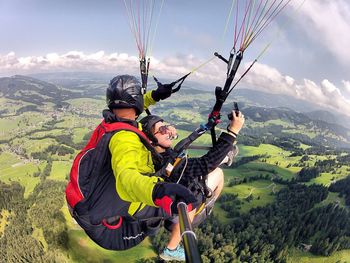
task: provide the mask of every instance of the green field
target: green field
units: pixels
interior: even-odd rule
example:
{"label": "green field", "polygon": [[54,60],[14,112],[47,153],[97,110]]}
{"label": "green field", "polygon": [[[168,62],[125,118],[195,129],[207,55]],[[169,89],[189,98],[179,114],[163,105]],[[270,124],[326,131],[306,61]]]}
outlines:
{"label": "green field", "polygon": [[21,138],[19,138],[13,140],[13,146],[17,146],[22,148],[25,149],[27,154],[30,154],[34,152],[42,152],[46,150],[50,145],[56,145],[58,144],[56,140],[52,138],[38,139],[29,139],[25,140]]}
{"label": "green field", "polygon": [[289,122],[284,121],[279,119],[274,119],[276,120],[270,120],[263,122],[256,122],[254,123],[248,122],[251,127],[266,127],[270,125],[279,125],[283,127],[284,128],[294,128],[295,126]]}
{"label": "green field", "polygon": [[345,203],[345,199],[343,197],[339,197],[339,193],[337,193],[329,192],[327,198],[320,203],[314,206],[316,207],[325,206],[329,204],[333,204],[334,206],[338,205],[342,207],[346,207]]}
{"label": "green field", "polygon": [[302,133],[302,134],[307,136],[312,139],[316,137],[319,134],[315,131],[310,130],[305,127],[302,129],[301,130],[299,126],[297,129],[288,129],[282,130],[283,133],[288,134]]}
{"label": "green field", "polygon": [[6,109],[6,114],[1,114],[4,116],[12,115],[15,114],[18,109],[25,106],[32,105],[33,105],[32,103],[21,101],[23,100],[13,100],[8,98],[0,97],[0,102],[1,108]]}
{"label": "green field", "polygon": [[217,217],[220,222],[220,223],[225,224],[227,224],[231,222],[231,218],[228,217],[228,213],[224,210],[218,205],[216,205],[213,210],[213,214]]}
{"label": "green field", "polygon": [[52,167],[49,179],[61,181],[67,181],[67,174],[68,176],[72,165],[71,161],[53,161],[52,163]]}
{"label": "green field", "polygon": [[292,250],[287,261],[287,263],[350,263],[350,250],[345,250],[337,252],[335,252],[332,256],[328,257],[316,256],[310,253],[304,252],[297,250]]}
{"label": "green field", "polygon": [[314,178],[310,180],[311,181],[307,183],[310,184],[314,184],[312,183],[321,184],[325,186],[329,186],[333,179],[339,179],[342,177],[339,177],[336,175],[329,173],[321,173],[319,177]]}
{"label": "green field", "polygon": [[[246,164],[241,165],[236,168],[229,169],[225,169],[225,179],[228,180],[238,178],[242,179],[246,177],[249,177],[261,175],[267,175],[273,177],[279,176],[283,179],[287,179],[289,180],[295,177],[294,173],[284,168],[282,168],[278,166],[266,163],[253,161],[255,162],[250,162]],[[232,178],[228,177],[230,176],[234,177]]]}
{"label": "green field", "polygon": [[298,164],[300,160],[301,156],[290,157],[291,152],[283,150],[282,148],[273,145],[267,144],[260,144],[258,147],[250,146],[239,145],[240,152],[240,156],[244,156],[265,155],[260,159],[263,159],[269,164],[275,165],[279,167],[289,171],[294,174],[298,172],[302,168],[293,166],[294,164]]}
{"label": "green field", "polygon": [[35,133],[31,135],[31,138],[35,139],[36,138],[41,138],[47,136],[53,136],[62,135],[64,133],[64,129],[54,129],[47,131],[43,131],[35,132]]}
{"label": "green field", "polygon": [[74,143],[78,143],[82,142],[85,135],[91,131],[91,130],[86,127],[81,127],[83,128],[74,128],[73,131],[73,137],[72,135],[73,141]]}
{"label": "green field", "polygon": [[27,197],[33,191],[35,187],[40,181],[40,177],[33,177],[32,175],[40,169],[43,170],[46,164],[45,162],[40,162],[39,164],[20,159],[15,155],[8,153],[2,153],[0,156],[1,165],[0,166],[0,180],[6,183],[8,183],[12,181],[16,181],[20,183],[25,189],[24,197]]}
{"label": "green field", "polygon": [[[212,144],[212,142],[210,134],[206,133],[199,137],[193,144],[194,145],[211,146]],[[190,132],[182,130],[177,129],[177,133],[178,133],[179,137],[178,139],[173,141],[173,146],[175,146],[178,142],[186,137],[190,134]],[[201,151],[201,153],[206,153],[202,151]]]}
{"label": "green field", "polygon": [[[224,187],[224,193],[238,194],[238,198],[244,202],[240,210],[242,213],[246,213],[251,209],[257,207],[261,207],[273,202],[275,199],[274,194],[283,188],[283,186],[274,183],[268,180],[259,180],[248,183],[236,185],[231,187]],[[244,200],[250,196],[254,198],[249,202]]]}
{"label": "green field", "polygon": [[77,108],[84,109],[86,113],[90,114],[91,112],[94,113],[100,113],[102,109],[106,107],[106,101],[103,99],[100,100],[91,98],[75,98],[77,99],[72,99],[64,101],[70,104],[74,107]]}
{"label": "green field", "polygon": [[32,236],[41,243],[44,249],[44,251],[47,251],[48,247],[48,245],[45,239],[44,234],[42,228],[37,228],[34,226],[32,226],[33,230]]}
{"label": "green field", "polygon": [[40,125],[44,120],[45,122],[45,115],[41,113],[35,112],[27,112],[20,114],[22,115],[8,117],[0,118],[0,122],[1,132],[8,132],[10,136],[11,135],[14,135],[13,132],[16,131],[16,135],[20,134],[29,130],[40,127]]}
{"label": "green field", "polygon": [[8,220],[11,215],[11,214],[8,210],[4,209],[3,208],[0,212],[0,239],[2,235],[8,222]]}

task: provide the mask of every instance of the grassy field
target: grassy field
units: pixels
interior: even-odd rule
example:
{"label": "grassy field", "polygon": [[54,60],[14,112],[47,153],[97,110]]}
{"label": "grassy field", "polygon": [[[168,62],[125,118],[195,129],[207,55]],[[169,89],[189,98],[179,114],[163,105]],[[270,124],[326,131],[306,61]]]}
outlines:
{"label": "grassy field", "polygon": [[346,177],[349,176],[349,166],[344,166],[337,168],[337,169],[335,173],[321,173],[320,176],[312,179],[310,181],[308,184],[316,183],[317,184],[321,184],[325,186],[329,186],[331,183]]}
{"label": "grassy field", "polygon": [[28,197],[35,187],[40,181],[40,177],[33,177],[32,175],[40,169],[43,170],[45,166],[45,162],[41,162],[38,164],[30,162],[26,162],[17,158],[18,157],[14,155],[9,153],[2,153],[0,156],[1,165],[0,166],[0,180],[6,183],[8,183],[12,181],[16,181],[20,183],[25,189],[24,197]]}
{"label": "grassy field", "polygon": [[[211,137],[209,133],[206,133],[199,137],[193,144],[196,145],[202,145],[211,146],[212,144]],[[173,146],[175,146],[178,142],[186,137],[190,134],[190,132],[178,129],[177,132],[179,136],[179,138],[178,139],[173,141]],[[200,152],[204,154],[207,151],[202,151]],[[195,152],[194,150],[193,152]]]}
{"label": "grassy field", "polygon": [[305,150],[311,147],[311,146],[301,143],[300,144],[300,148],[304,150]]}
{"label": "grassy field", "polygon": [[73,131],[73,137],[72,135],[73,141],[74,143],[78,143],[82,142],[85,135],[86,134],[92,130],[85,127],[81,127],[83,128],[74,128]]}
{"label": "grassy field", "polygon": [[19,138],[13,140],[13,145],[16,146],[16,145],[25,149],[27,154],[30,154],[34,152],[42,152],[46,149],[51,145],[56,145],[58,144],[56,140],[51,138],[40,139],[27,139],[25,140],[21,138]]}
{"label": "grassy field", "polygon": [[291,129],[285,129],[281,131],[286,134],[291,134],[302,133],[302,134],[307,136],[312,139],[316,137],[319,134],[315,131],[311,131],[313,130],[306,129],[306,127],[302,128],[304,129],[299,129],[301,128],[299,127],[295,129],[289,128]]}
{"label": "grassy field", "polygon": [[315,209],[316,207],[325,206],[329,204],[332,204],[336,206],[337,204],[342,207],[346,207],[345,203],[345,199],[343,197],[339,197],[339,193],[337,193],[329,192],[327,198],[320,203],[316,205],[315,204]]}
{"label": "grassy field", "polygon": [[295,249],[296,250],[292,250],[287,261],[287,263],[350,263],[350,250],[345,250],[334,253],[332,256],[328,257],[316,256],[310,253],[300,251]]}
{"label": "grassy field", "polygon": [[292,173],[297,173],[302,168],[293,166],[293,164],[299,163],[301,156],[290,157],[291,152],[283,150],[282,148],[273,145],[267,144],[262,144],[257,147],[251,146],[245,146],[239,145],[240,153],[239,155],[242,156],[265,155],[262,159],[266,160],[266,163],[274,165],[289,171]]}
{"label": "grassy field", "polygon": [[0,171],[4,169],[8,168],[15,164],[15,163],[19,161],[13,154],[6,152],[2,152],[0,155]]}
{"label": "grassy field", "polygon": [[70,161],[53,161],[52,163],[52,167],[49,179],[61,181],[67,181],[67,179],[66,177],[69,173],[71,168],[72,162]]}
{"label": "grassy field", "polygon": [[70,104],[74,107],[76,108],[83,109],[85,113],[90,114],[98,114],[102,111],[100,110],[106,107],[106,102],[104,99],[98,100],[99,99],[85,98],[76,98],[78,99],[74,99],[66,100],[66,102]]}
{"label": "grassy field", "polygon": [[1,108],[6,109],[6,111],[7,113],[2,114],[3,116],[15,114],[17,110],[21,107],[23,107],[29,105],[33,105],[32,103],[21,101],[23,100],[13,100],[8,98],[0,97],[0,102]]}
{"label": "grassy field", "polygon": [[40,124],[44,122],[47,117],[44,114],[36,112],[26,112],[21,114],[22,115],[8,117],[0,118],[0,124],[1,130],[2,132],[6,132],[10,135],[12,135],[15,130],[17,134],[23,131],[27,131],[30,129],[39,128]]}
{"label": "grassy field", "polygon": [[[238,178],[242,179],[246,177],[249,177],[261,175],[266,175],[273,176],[277,175],[284,179],[288,179],[289,180],[295,177],[294,173],[284,168],[282,168],[278,166],[266,163],[260,162],[254,161],[256,162],[250,162],[246,164],[240,165],[239,167],[230,169],[225,169],[225,175],[228,175],[224,178],[227,180]],[[228,177],[230,176],[234,178],[232,178]]]}
{"label": "grassy field", "polygon": [[[241,207],[240,211],[244,213],[248,212],[250,209],[261,206],[265,206],[270,203],[271,203],[275,200],[274,193],[280,190],[283,186],[274,183],[268,180],[259,180],[248,183],[236,185],[232,187],[225,187],[224,190],[225,193],[238,194],[238,199],[245,201]],[[245,199],[252,195],[253,199],[249,203]]]}
{"label": "grassy field", "polygon": [[48,247],[48,245],[45,239],[44,234],[42,228],[36,228],[35,226],[31,226],[33,227],[33,231],[32,236],[41,243],[44,249],[44,251],[47,251]]}
{"label": "grassy field", "polygon": [[225,224],[227,224],[231,222],[231,218],[229,218],[227,214],[229,214],[218,205],[216,205],[213,210],[213,214],[217,217],[220,222],[220,223]]}
{"label": "grassy field", "polygon": [[[312,183],[321,184],[325,186],[329,186],[331,182],[335,179],[341,178],[334,174],[328,173],[321,173],[320,176],[312,179],[310,181],[308,184],[314,184]],[[345,174],[344,178],[346,176]]]}
{"label": "grassy field", "polygon": [[31,138],[35,139],[36,138],[41,138],[45,136],[54,136],[61,135],[66,131],[63,129],[51,129],[53,130],[45,131],[35,132],[35,133],[31,135]]}
{"label": "grassy field", "polygon": [[257,147],[253,146],[249,146],[239,145],[240,153],[240,155],[246,156],[261,155],[274,156],[272,157],[282,156],[286,156],[290,155],[290,151],[286,151],[279,147],[273,145],[267,144],[261,144]]}
{"label": "grassy field", "polygon": [[272,125],[279,125],[283,127],[284,128],[293,128],[295,127],[292,123],[284,121],[279,119],[274,119],[276,120],[270,120],[263,122],[257,122],[253,123],[251,122],[247,122],[252,128],[257,127],[266,127]]}
{"label": "grassy field", "polygon": [[11,212],[5,209],[2,209],[0,213],[1,217],[0,218],[0,237],[1,237],[3,233],[8,222],[8,218],[11,216]]}
{"label": "grassy field", "polygon": [[91,131],[94,130],[97,125],[101,122],[102,118],[102,115],[100,119],[100,117],[84,119],[77,115],[72,115],[68,116],[64,116],[62,119],[63,121],[55,125],[55,128],[62,128],[68,130],[68,129],[81,128],[88,128],[90,132]]}

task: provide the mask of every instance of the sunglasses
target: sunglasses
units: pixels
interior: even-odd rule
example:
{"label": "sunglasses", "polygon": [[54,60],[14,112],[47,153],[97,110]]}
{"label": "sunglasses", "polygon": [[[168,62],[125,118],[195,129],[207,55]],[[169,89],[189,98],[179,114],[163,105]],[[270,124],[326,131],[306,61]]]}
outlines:
{"label": "sunglasses", "polygon": [[159,133],[162,135],[164,135],[168,132],[169,128],[167,128],[171,125],[164,125],[159,127],[157,132],[154,133],[154,135],[158,134]]}
{"label": "sunglasses", "polygon": [[[170,125],[162,125],[164,126],[160,126],[158,129],[158,131],[153,134],[155,135],[159,133],[162,135],[163,135],[167,134],[170,129],[169,130],[169,126],[172,126]],[[169,138],[172,140],[174,140],[178,138],[178,136],[176,133],[174,136],[174,134]]]}

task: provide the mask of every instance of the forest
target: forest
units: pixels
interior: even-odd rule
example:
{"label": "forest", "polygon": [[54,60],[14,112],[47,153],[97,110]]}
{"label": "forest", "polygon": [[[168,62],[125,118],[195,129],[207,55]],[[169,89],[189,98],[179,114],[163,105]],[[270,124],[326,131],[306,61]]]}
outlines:
{"label": "forest", "polygon": [[[333,205],[313,208],[327,197],[327,188],[317,185],[306,186],[298,184],[290,184],[286,188],[277,193],[277,202],[266,207],[253,209],[246,214],[240,215],[237,208],[240,204],[235,195],[223,195],[218,201],[221,207],[233,218],[232,222],[226,225],[222,225],[215,216],[211,215],[207,221],[196,230],[199,241],[199,248],[202,255],[203,262],[287,262],[289,248],[294,247],[307,248],[311,253],[327,256],[338,250],[350,248],[350,215],[348,211]],[[166,244],[167,234],[162,232],[152,239],[154,246],[160,249]],[[153,262],[158,259],[147,259],[139,262]]]}

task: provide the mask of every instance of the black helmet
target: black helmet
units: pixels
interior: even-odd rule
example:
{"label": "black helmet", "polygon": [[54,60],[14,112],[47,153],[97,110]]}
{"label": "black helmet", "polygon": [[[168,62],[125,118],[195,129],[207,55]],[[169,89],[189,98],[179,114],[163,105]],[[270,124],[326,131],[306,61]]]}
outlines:
{"label": "black helmet", "polygon": [[106,92],[106,101],[109,109],[126,108],[133,108],[136,110],[136,114],[139,115],[143,112],[144,102],[141,85],[139,81],[136,77],[128,75],[118,75],[111,80]]}
{"label": "black helmet", "polygon": [[165,121],[160,117],[155,115],[148,115],[140,120],[139,122],[140,124],[141,122],[143,131],[152,142],[157,143],[158,141],[153,134],[152,129],[152,128],[156,123]]}

